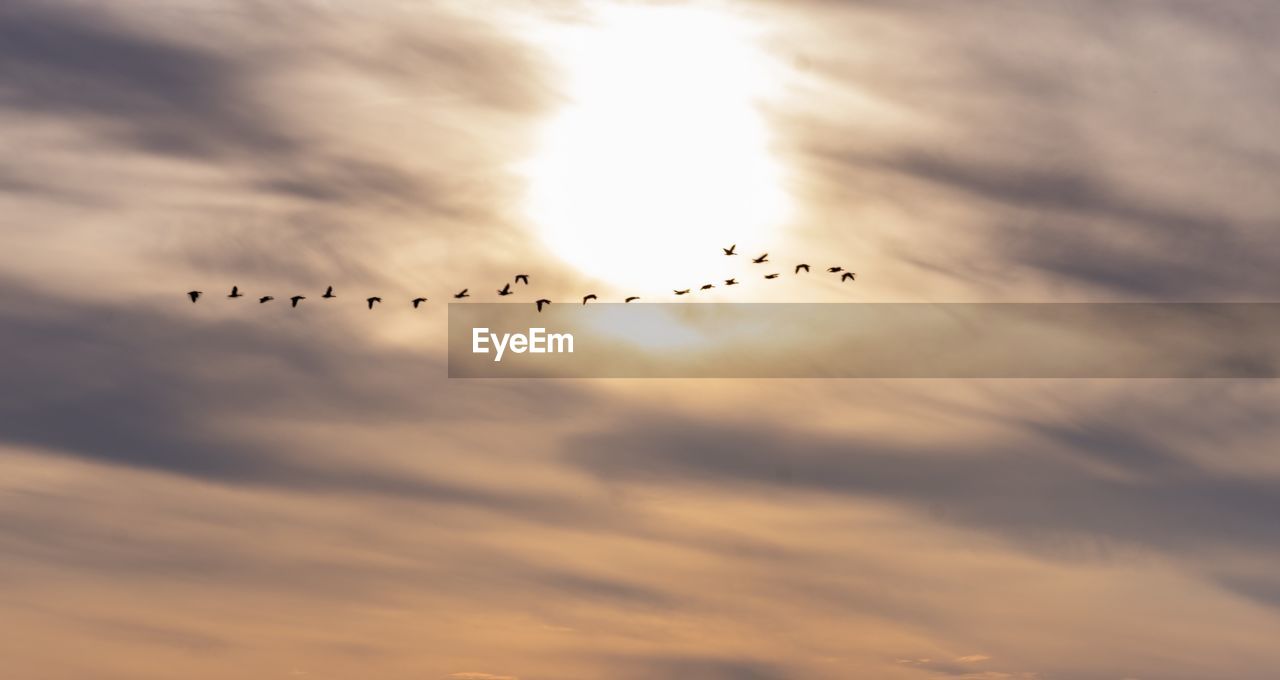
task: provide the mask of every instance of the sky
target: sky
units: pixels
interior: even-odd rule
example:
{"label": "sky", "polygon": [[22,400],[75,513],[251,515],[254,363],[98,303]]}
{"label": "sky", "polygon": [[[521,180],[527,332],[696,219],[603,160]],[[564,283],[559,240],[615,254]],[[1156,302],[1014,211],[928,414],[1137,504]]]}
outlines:
{"label": "sky", "polygon": [[[1145,679],[1272,678],[1280,661],[1280,458],[1280,387],[1263,380],[448,380],[444,303],[464,286],[482,303],[518,271],[532,275],[526,299],[641,294],[646,302],[732,271],[715,246],[855,269],[857,285],[793,277],[703,295],[714,302],[1273,301],[1280,293],[1276,177],[1280,7],[1270,2],[905,0],[690,2],[226,0],[8,0],[0,10],[0,613],[5,673],[29,679],[280,678],[419,680]],[[362,299],[375,293],[388,301],[371,313]],[[232,284],[251,298],[225,300]]]}

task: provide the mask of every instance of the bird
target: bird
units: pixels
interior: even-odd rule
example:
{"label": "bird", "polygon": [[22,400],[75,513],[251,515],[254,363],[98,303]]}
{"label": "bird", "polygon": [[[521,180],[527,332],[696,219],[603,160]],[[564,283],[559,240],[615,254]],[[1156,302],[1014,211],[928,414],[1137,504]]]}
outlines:
{"label": "bird", "polygon": [[322,298],[329,299],[337,297],[333,292],[333,286],[328,286]]}
{"label": "bird", "polygon": [[683,290],[674,290],[675,295],[679,296],[684,295],[690,293],[690,289],[685,289]]}
{"label": "bird", "polygon": [[274,296],[263,296],[259,298],[259,302],[260,304],[268,302],[274,300]]}
{"label": "bird", "polygon": [[584,296],[582,300],[582,305],[586,305],[588,301],[594,300],[598,299],[596,294],[589,294]]}
{"label": "bird", "polygon": [[715,287],[713,284],[705,284],[699,288],[703,291],[711,289]]}
{"label": "bird", "polygon": [[631,297],[627,297],[624,301],[625,303],[629,303],[639,299],[641,298],[638,296],[629,296]]}
{"label": "bird", "polygon": [[244,296],[238,290],[238,286],[233,286],[230,293],[227,297],[230,298],[238,298]]}
{"label": "bird", "polygon": [[752,259],[752,263],[757,263],[755,264],[763,263],[767,262],[768,252],[758,257]]}
{"label": "bird", "polygon": [[520,282],[526,285],[530,282],[528,280],[529,274],[517,274],[514,278],[515,282]]}
{"label": "bird", "polygon": [[852,272],[844,272],[841,277],[841,282],[848,280],[856,280],[856,274]]}
{"label": "bird", "polygon": [[192,303],[195,303],[202,294],[202,291],[194,290],[187,292],[187,294],[190,298]]}
{"label": "bird", "polygon": [[827,268],[827,271],[831,273],[837,273],[843,271],[843,268],[840,266],[835,266]]}
{"label": "bird", "polygon": [[803,269],[807,274],[810,270],[810,266],[807,264],[797,264],[794,273],[797,274]]}
{"label": "bird", "polygon": [[738,285],[738,283],[735,278],[731,278],[726,280],[725,280],[724,284],[727,286]]}
{"label": "bird", "polygon": [[764,276],[765,279],[775,279],[780,275],[777,273],[773,273]]}
{"label": "bird", "polygon": [[726,256],[732,256],[737,255],[736,250],[736,243],[728,248],[721,248]]}
{"label": "bird", "polygon": [[373,297],[369,297],[366,301],[370,310],[374,308],[375,303],[381,302],[383,300],[379,297],[375,296]]}
{"label": "bird", "polygon": [[510,289],[511,284],[507,282],[502,289],[498,289],[497,293],[501,296],[511,295],[513,293]]}
{"label": "bird", "polygon": [[419,297],[412,300],[411,302],[414,308],[417,309],[421,303],[427,301],[428,299],[424,297]]}
{"label": "bird", "polygon": [[301,300],[307,299],[304,296],[300,295],[296,295],[290,298],[291,302],[291,307],[296,308]]}
{"label": "bird", "polygon": [[541,312],[544,305],[547,304],[551,304],[552,301],[548,299],[539,299],[535,301],[538,312]]}
{"label": "bird", "polygon": [[465,288],[452,296],[456,299],[460,299],[464,298],[469,297],[468,290],[470,290]]}

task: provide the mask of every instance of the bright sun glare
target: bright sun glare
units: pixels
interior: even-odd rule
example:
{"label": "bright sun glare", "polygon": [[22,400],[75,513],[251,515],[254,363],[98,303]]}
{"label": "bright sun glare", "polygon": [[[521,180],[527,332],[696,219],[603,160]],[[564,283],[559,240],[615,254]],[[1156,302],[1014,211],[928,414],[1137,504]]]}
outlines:
{"label": "bright sun glare", "polygon": [[694,285],[707,276],[720,247],[739,242],[744,250],[767,246],[789,210],[780,170],[769,151],[769,131],[757,107],[776,84],[775,67],[754,45],[748,26],[732,17],[700,9],[630,6],[600,10],[586,27],[567,28],[555,41],[553,52],[564,63],[569,97],[564,108],[548,125],[537,156],[524,168],[529,184],[529,214],[554,252],[585,273],[619,285],[645,290]]}

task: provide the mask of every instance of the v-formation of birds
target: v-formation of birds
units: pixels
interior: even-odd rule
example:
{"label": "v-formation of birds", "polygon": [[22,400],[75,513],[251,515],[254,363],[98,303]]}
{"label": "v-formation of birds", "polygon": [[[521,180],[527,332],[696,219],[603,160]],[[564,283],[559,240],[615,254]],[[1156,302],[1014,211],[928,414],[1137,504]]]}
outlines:
{"label": "v-formation of birds", "polygon": [[[529,274],[516,274],[513,280],[496,291],[498,295],[504,297],[514,294],[511,284],[516,283],[527,286],[529,282]],[[840,282],[856,281],[856,273],[845,270],[842,266],[833,266],[826,269],[829,274],[840,274]],[[380,296],[372,296],[365,299],[368,309],[373,310],[376,305],[384,301]],[[795,264],[793,274],[810,273],[810,264]],[[295,295],[289,298],[291,308],[297,308],[299,303],[308,298],[303,295]],[[422,303],[429,302],[428,298],[419,296],[409,301],[414,309],[418,309]],[[764,264],[769,262],[767,252],[751,259],[752,264]],[[203,291],[193,290],[186,293],[193,304],[203,295]],[[326,300],[336,298],[333,286],[328,286],[321,298]],[[543,298],[534,301],[537,309],[540,313],[545,305],[552,304],[551,300]],[[452,295],[454,299],[464,299],[470,297],[468,287]],[[244,297],[237,286],[233,286],[227,298],[237,298]],[[722,250],[725,256],[737,256],[736,244]],[[599,299],[596,294],[592,293],[582,297],[582,305]],[[677,289],[672,291],[677,297],[691,294],[692,289]],[[272,295],[265,295],[258,298],[259,304],[269,303],[275,299]],[[711,282],[700,286],[698,291],[713,290],[717,286]],[[735,277],[724,280],[723,285],[728,286],[740,285]],[[767,280],[777,279],[781,273],[769,273],[762,277]],[[629,296],[624,299],[625,304],[639,300],[640,296]]]}

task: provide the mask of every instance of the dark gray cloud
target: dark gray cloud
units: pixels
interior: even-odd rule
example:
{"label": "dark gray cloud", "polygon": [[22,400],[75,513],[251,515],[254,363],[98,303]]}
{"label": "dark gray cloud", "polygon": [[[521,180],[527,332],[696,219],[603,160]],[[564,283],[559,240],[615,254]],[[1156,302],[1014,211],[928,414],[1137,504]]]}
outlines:
{"label": "dark gray cloud", "polygon": [[[0,10],[0,108],[13,115],[67,121],[83,136],[75,141],[86,155],[112,151],[112,147],[202,162],[244,177],[245,188],[304,202],[334,205],[374,204],[429,213],[457,211],[456,201],[446,199],[443,178],[425,175],[360,148],[345,148],[308,130],[307,117],[315,112],[292,107],[275,96],[268,77],[275,69],[323,60],[326,48],[324,41],[282,40],[271,55],[242,37],[227,37],[228,43],[216,48],[203,38],[182,31],[147,29],[126,20],[128,14],[82,4],[18,2]],[[294,18],[302,26],[316,18],[300,12]],[[56,190],[54,183],[44,182],[40,186]],[[377,62],[363,65],[373,71]]]}
{"label": "dark gray cloud", "polygon": [[1019,212],[996,218],[986,229],[992,235],[992,250],[1014,261],[1081,283],[1147,298],[1178,300],[1190,296],[1245,296],[1267,299],[1272,288],[1268,274],[1280,260],[1280,249],[1271,242],[1241,238],[1235,234],[1260,233],[1267,225],[1242,223],[1229,215],[1183,210],[1177,202],[1164,202],[1120,195],[1085,165],[1057,170],[1040,167],[992,167],[989,162],[975,157],[962,161],[925,153],[909,153],[886,163],[886,168],[978,198],[999,210],[1013,208]]}
{"label": "dark gray cloud", "polygon": [[899,663],[908,667],[921,669],[937,676],[957,678],[998,678],[1004,680],[1034,680],[1037,676],[1031,673],[1018,674],[1014,673],[994,672],[984,675],[988,671],[983,663],[984,659],[937,659],[925,657],[914,659],[900,659]]}
{"label": "dark gray cloud", "polygon": [[[1280,480],[1214,470],[1215,456],[1228,460],[1248,453],[1172,444],[1161,434],[1176,431],[1179,441],[1226,441],[1233,425],[1203,413],[1190,428],[1180,406],[1085,416],[1065,425],[1026,420],[1021,427],[1033,436],[984,442],[958,440],[950,446],[922,447],[873,438],[843,438],[759,428],[743,423],[707,423],[668,417],[580,437],[567,450],[567,460],[610,483],[720,488],[739,486],[889,499],[943,520],[996,533],[1034,551],[1060,558],[1097,558],[1114,546],[1143,546],[1188,559],[1225,550],[1273,556],[1280,553]],[[1273,578],[1244,589],[1275,588]],[[1199,391],[1188,387],[1186,404],[1195,402]],[[1258,414],[1266,408],[1262,403],[1242,407]]]}
{"label": "dark gray cloud", "polygon": [[38,194],[43,195],[48,192],[48,188],[44,185],[29,178],[14,172],[10,169],[0,169],[0,193],[19,194]]}
{"label": "dark gray cloud", "polygon": [[68,117],[154,152],[213,157],[230,152],[267,154],[297,151],[300,141],[276,126],[276,119],[246,90],[247,72],[236,58],[149,34],[121,23],[107,11],[94,11],[89,5],[16,2],[0,10],[0,105],[33,113]]}
{"label": "dark gray cloud", "polygon": [[343,422],[372,426],[478,416],[477,404],[519,417],[570,408],[583,397],[569,386],[548,384],[507,389],[493,385],[462,386],[449,392],[424,388],[423,380],[444,374],[444,365],[436,355],[372,350],[350,340],[349,331],[318,319],[316,325],[264,326],[246,321],[200,322],[133,306],[79,303],[10,282],[0,313],[0,356],[22,359],[0,363],[0,379],[8,386],[0,402],[0,441],[33,445],[90,459],[222,481],[306,489],[347,489],[539,513],[551,512],[562,506],[535,493],[507,495],[460,486],[377,466],[339,449],[312,452],[253,432],[249,424],[262,412],[280,418],[332,423]]}
{"label": "dark gray cloud", "polygon": [[[966,284],[979,272],[997,289],[999,280],[1031,273],[1075,292],[1155,299],[1272,299],[1278,291],[1271,273],[1280,262],[1280,251],[1271,237],[1280,203],[1261,179],[1280,171],[1280,148],[1265,121],[1280,102],[1280,91],[1265,65],[1273,52],[1261,36],[1280,27],[1280,15],[1265,2],[1207,6],[1202,3],[1023,3],[1014,11],[991,2],[950,7],[919,3],[850,3],[815,39],[795,48],[807,71],[837,91],[866,92],[913,120],[897,134],[873,127],[863,133],[858,118],[816,125],[802,114],[794,138],[811,156],[845,165],[843,187],[874,187],[872,196],[841,195],[840,200],[889,203],[924,221],[930,204],[968,209],[970,214],[939,210],[951,224],[910,226],[933,236],[908,240],[893,253]],[[861,28],[868,57],[857,62],[829,45]],[[820,160],[819,172],[834,171]]]}
{"label": "dark gray cloud", "polygon": [[631,607],[642,607],[646,609],[670,609],[675,604],[670,596],[660,591],[620,580],[556,570],[541,571],[526,568],[522,577],[535,579],[540,585],[547,587],[556,592],[562,597],[580,598],[590,600],[602,600],[614,606]]}
{"label": "dark gray cloud", "polygon": [[363,200],[373,196],[408,202],[422,201],[426,205],[437,205],[437,200],[427,200],[423,188],[400,173],[395,172],[386,167],[357,160],[335,162],[312,170],[300,168],[290,175],[265,178],[256,185],[269,191],[315,202],[339,204]]}
{"label": "dark gray cloud", "polygon": [[742,659],[690,656],[655,655],[651,656],[612,656],[605,660],[612,676],[632,680],[663,680],[669,678],[697,678],[709,680],[781,680],[790,676],[770,662]]}

